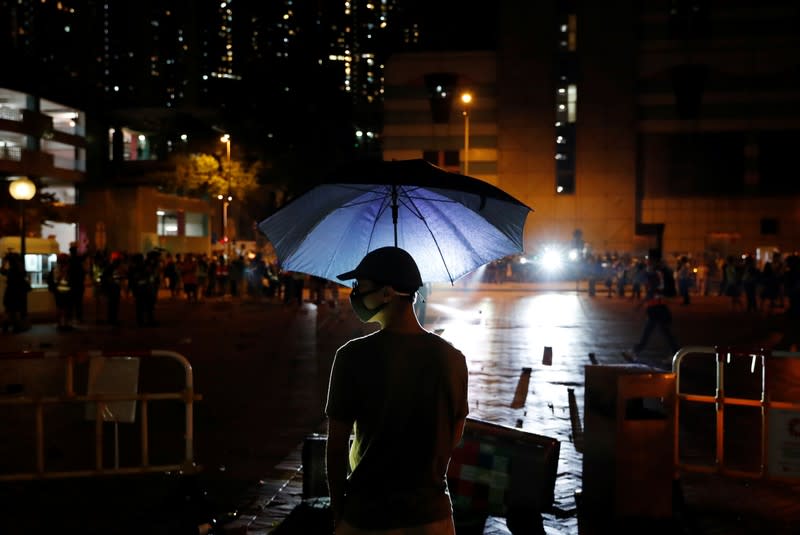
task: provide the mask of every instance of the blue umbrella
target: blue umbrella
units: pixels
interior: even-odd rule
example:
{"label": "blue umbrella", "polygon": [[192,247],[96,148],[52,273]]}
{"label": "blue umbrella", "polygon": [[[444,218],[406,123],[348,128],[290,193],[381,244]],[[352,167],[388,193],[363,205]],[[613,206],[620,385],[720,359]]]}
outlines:
{"label": "blue umbrella", "polygon": [[257,225],[274,247],[280,266],[285,270],[307,273],[337,282],[336,275],[353,269],[366,253],[379,247],[396,246],[408,251],[417,263],[424,282],[453,282],[477,268],[496,259],[522,252],[524,222],[532,209],[500,189],[478,179],[446,171],[423,160],[361,160],[339,167],[321,183],[294,199]]}

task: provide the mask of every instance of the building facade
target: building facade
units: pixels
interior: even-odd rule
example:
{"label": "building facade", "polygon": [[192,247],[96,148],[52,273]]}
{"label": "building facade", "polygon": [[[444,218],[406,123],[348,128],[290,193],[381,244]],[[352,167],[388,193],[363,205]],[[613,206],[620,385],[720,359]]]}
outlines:
{"label": "building facade", "polygon": [[[467,160],[470,174],[500,187],[535,208],[526,226],[525,251],[534,252],[549,243],[571,243],[577,231],[591,252],[704,256],[752,253],[765,260],[776,250],[790,253],[800,248],[800,188],[792,148],[800,142],[800,77],[796,58],[800,56],[800,39],[792,27],[800,18],[799,8],[786,2],[743,2],[681,1],[603,3],[561,0],[547,3],[501,2],[498,49],[484,52],[441,52],[392,55],[386,70],[384,158],[422,158],[462,172]],[[468,126],[458,95],[467,90],[473,93]]]}
{"label": "building facade", "polygon": [[86,179],[87,147],[87,114],[82,110],[45,99],[38,96],[0,87],[0,176],[8,181],[20,176],[27,176],[37,184],[37,195],[50,195],[53,200],[53,220],[29,220],[26,234],[32,237],[55,238],[62,253],[74,242],[83,251],[93,252],[108,249],[132,252],[147,251],[157,247],[177,252],[187,251],[205,253],[211,250],[211,224],[217,203],[162,193],[155,186],[142,183],[141,178],[153,172],[163,171],[164,162],[157,161],[145,134],[124,127],[115,133],[108,131],[104,161],[111,162],[117,154],[119,166],[106,165],[106,169],[123,168],[129,178],[124,184],[111,179],[88,184]]}

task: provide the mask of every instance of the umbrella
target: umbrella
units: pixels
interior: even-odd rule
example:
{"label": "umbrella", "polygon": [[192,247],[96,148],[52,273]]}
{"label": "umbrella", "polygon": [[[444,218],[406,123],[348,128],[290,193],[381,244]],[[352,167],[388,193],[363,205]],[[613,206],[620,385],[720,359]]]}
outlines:
{"label": "umbrella", "polygon": [[336,281],[336,275],[352,269],[370,251],[385,246],[397,246],[409,252],[417,263],[424,282],[452,282],[477,268],[496,259],[523,252],[522,235],[526,217],[532,209],[495,186],[474,178],[446,171],[421,159],[388,161],[370,160],[355,161],[337,168],[323,181],[288,203],[257,225],[273,245],[282,269],[306,273]]}

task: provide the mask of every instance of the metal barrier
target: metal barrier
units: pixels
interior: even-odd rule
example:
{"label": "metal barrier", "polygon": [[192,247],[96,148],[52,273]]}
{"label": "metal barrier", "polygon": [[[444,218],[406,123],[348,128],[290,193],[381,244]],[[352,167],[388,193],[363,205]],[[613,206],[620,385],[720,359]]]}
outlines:
{"label": "metal barrier", "polygon": [[[725,474],[736,477],[792,480],[800,480],[800,385],[797,375],[800,371],[800,353],[784,351],[756,350],[700,346],[691,346],[678,350],[673,359],[673,371],[676,377],[674,452],[674,465],[676,470]],[[689,413],[692,404],[701,409],[713,405],[714,437],[711,463],[694,462],[682,453],[681,429],[700,411],[694,411],[695,415],[684,417],[684,413]],[[750,459],[750,469],[729,461],[727,446],[732,442],[738,442],[746,456],[751,456],[754,449],[759,451],[758,459]],[[714,371],[713,384],[704,391],[691,391],[690,381],[701,382],[709,379],[703,372],[712,367]],[[692,358],[702,359],[700,373],[688,374],[683,368]],[[698,429],[702,428],[707,422],[701,415],[695,424]],[[754,438],[751,434],[756,418],[759,433]]]}
{"label": "metal barrier", "polygon": [[[8,415],[10,407],[33,407],[35,469],[31,471],[19,471],[12,473],[0,473],[0,481],[44,479],[119,474],[137,474],[174,471],[192,472],[200,469],[194,462],[194,427],[193,404],[203,398],[194,391],[192,367],[186,357],[176,352],[164,350],[145,351],[91,351],[80,353],[32,352],[0,353],[0,363],[13,362],[16,369],[34,361],[63,364],[64,387],[62,392],[25,395],[24,385],[6,386],[7,393],[0,395],[0,411]],[[45,461],[45,407],[62,407],[74,404],[85,404],[85,419],[94,421],[94,467],[60,470],[48,470]],[[183,402],[183,447],[180,462],[150,465],[150,401],[178,400]],[[157,358],[173,359],[184,368],[183,389],[169,392],[138,392],[139,360]],[[119,466],[118,421],[134,423],[137,401],[139,410],[139,441],[140,457],[137,466]],[[104,422],[114,422],[114,467],[108,467],[104,461]],[[76,367],[87,363],[87,392],[76,393]],[[134,370],[137,376],[120,388],[120,378]],[[22,429],[3,430],[4,437],[12,437]],[[134,363],[127,370],[113,365],[123,362]],[[99,380],[104,377],[103,386]]]}

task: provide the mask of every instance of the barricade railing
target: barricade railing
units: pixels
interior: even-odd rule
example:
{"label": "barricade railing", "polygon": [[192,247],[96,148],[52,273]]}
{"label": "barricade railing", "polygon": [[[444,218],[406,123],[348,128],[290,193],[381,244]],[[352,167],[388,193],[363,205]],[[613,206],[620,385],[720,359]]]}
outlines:
{"label": "barricade railing", "polygon": [[[795,481],[800,479],[800,352],[754,350],[726,347],[691,346],[680,349],[673,358],[673,371],[676,377],[674,452],[674,469],[695,472],[718,473],[735,477],[773,479]],[[713,410],[713,436],[695,441],[701,450],[704,446],[708,455],[691,454],[692,447],[683,445],[681,434],[694,425],[696,434],[706,428],[710,418],[701,414],[704,407]],[[731,459],[730,451],[738,451],[737,459]],[[705,440],[710,438],[713,448],[709,447]],[[754,451],[758,452],[757,458],[751,458]],[[695,369],[686,369],[692,362]],[[713,369],[713,379],[707,376]],[[738,447],[729,447],[733,442]]]}
{"label": "barricade railing", "polygon": [[[40,392],[28,394],[25,384],[6,385],[6,392],[0,395],[0,412],[7,416],[13,407],[22,408],[20,420],[32,415],[33,435],[33,470],[0,470],[0,481],[6,481],[80,477],[117,474],[136,474],[178,471],[186,473],[199,470],[194,458],[194,403],[203,398],[194,391],[193,373],[191,365],[186,357],[174,351],[162,350],[145,351],[91,351],[76,353],[36,352],[0,353],[0,364],[6,365],[6,372],[37,362],[54,364],[58,375],[63,374],[64,385],[55,392]],[[94,420],[93,432],[94,458],[92,467],[71,467],[55,469],[47,467],[45,447],[46,434],[45,408],[73,406],[84,403],[84,420]],[[173,425],[182,426],[183,450],[175,455],[175,461],[151,465],[151,402],[178,401],[183,403],[183,413]],[[156,358],[171,359],[183,368],[182,386],[176,390],[161,392],[141,392],[139,385],[139,362]],[[139,427],[138,439],[139,461],[120,467],[118,422],[134,423],[138,406]],[[106,422],[114,423],[114,464],[110,467],[106,457],[107,441],[103,436]],[[7,444],[12,443],[17,435],[23,435],[24,424],[14,429],[1,430]],[[86,377],[79,377],[86,392],[78,392],[76,385],[76,365],[86,372]],[[20,466],[32,460],[4,459],[6,466]],[[87,430],[70,428],[59,431],[79,434]],[[25,453],[27,444],[17,449]],[[60,422],[63,428],[70,423]],[[171,419],[167,425],[173,426]]]}

